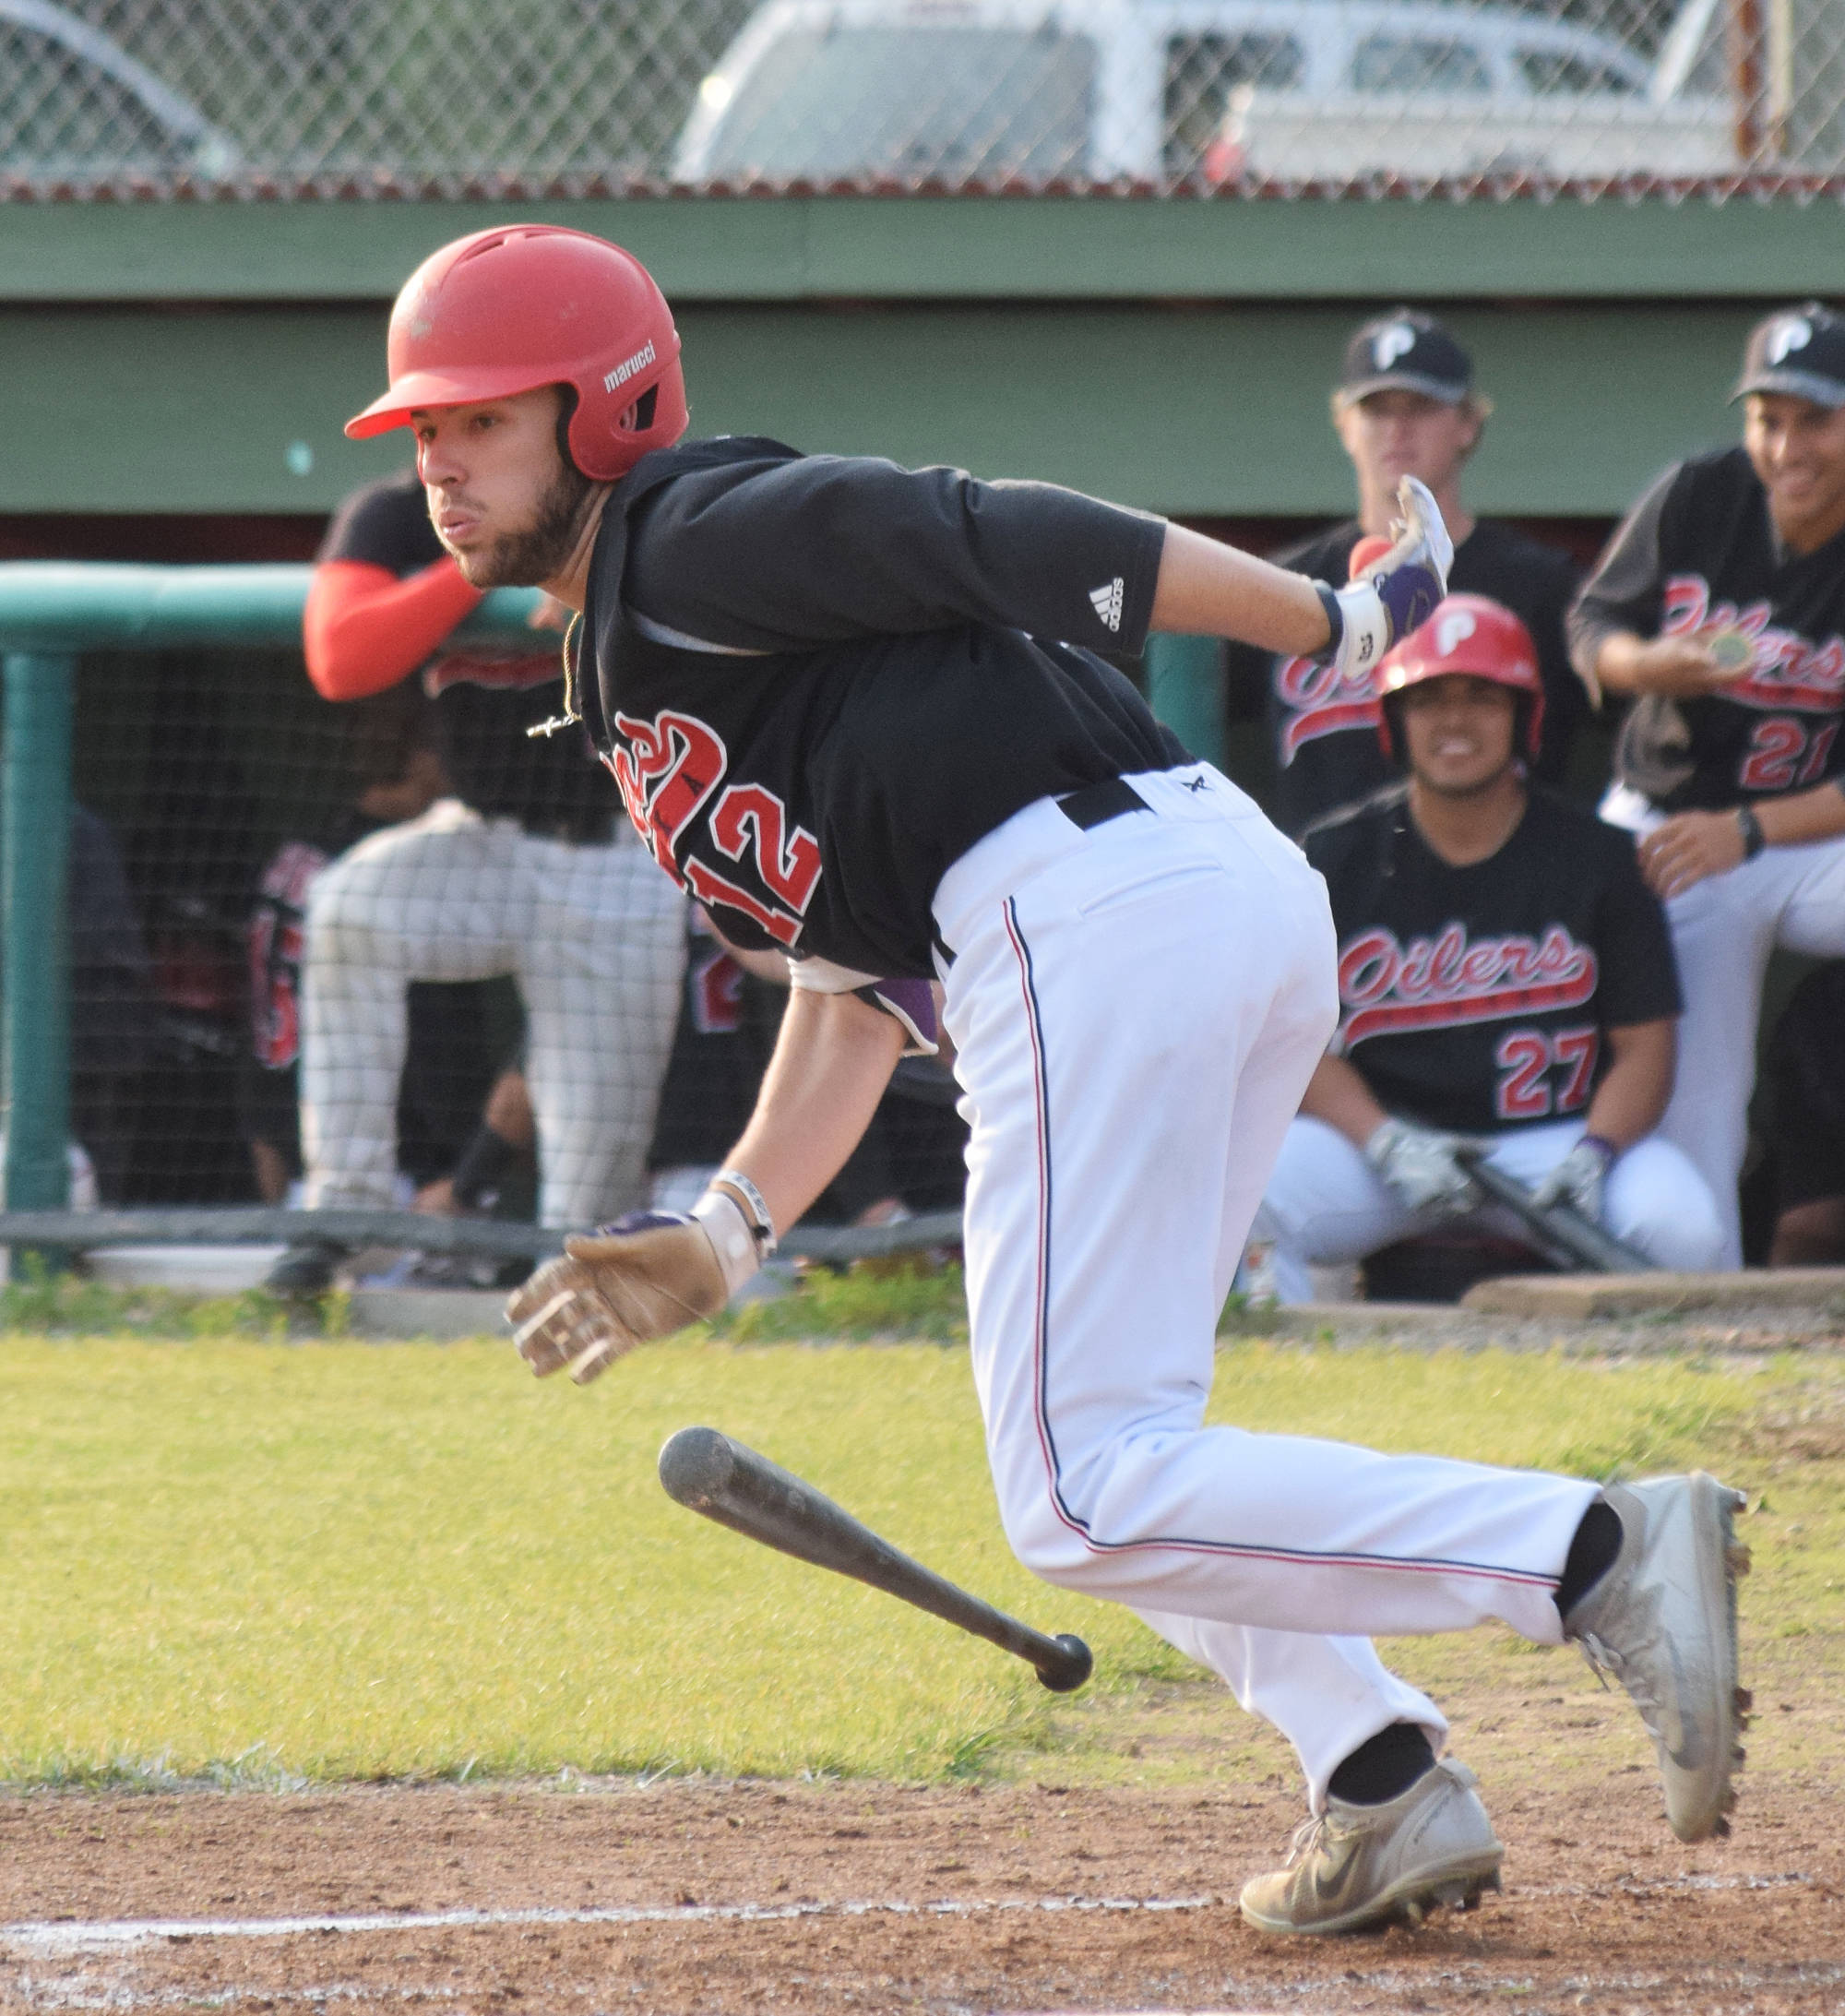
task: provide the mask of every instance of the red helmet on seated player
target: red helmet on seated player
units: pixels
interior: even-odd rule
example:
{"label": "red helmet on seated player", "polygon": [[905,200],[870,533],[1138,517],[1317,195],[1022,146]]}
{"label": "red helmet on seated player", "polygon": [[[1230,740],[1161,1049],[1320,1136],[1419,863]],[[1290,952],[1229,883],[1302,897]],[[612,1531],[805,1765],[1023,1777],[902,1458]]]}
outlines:
{"label": "red helmet on seated player", "polygon": [[585,477],[604,482],[618,479],[649,451],[673,444],[685,429],[688,416],[676,334],[668,303],[645,268],[627,252],[589,233],[550,225],[518,225],[477,232],[442,247],[415,270],[399,292],[391,316],[387,344],[389,389],[345,426],[347,435],[361,439],[409,423],[411,411],[505,398],[548,385],[566,386],[576,397],[566,434],[570,458]]}
{"label": "red helmet on seated player", "polygon": [[1484,679],[1511,690],[1520,700],[1522,754],[1534,762],[1540,749],[1544,697],[1533,641],[1525,625],[1510,609],[1485,596],[1458,592],[1446,597],[1419,627],[1387,652],[1378,668],[1377,687],[1381,701],[1378,732],[1385,756],[1396,759],[1398,739],[1392,727],[1392,697],[1432,679],[1458,674]]}

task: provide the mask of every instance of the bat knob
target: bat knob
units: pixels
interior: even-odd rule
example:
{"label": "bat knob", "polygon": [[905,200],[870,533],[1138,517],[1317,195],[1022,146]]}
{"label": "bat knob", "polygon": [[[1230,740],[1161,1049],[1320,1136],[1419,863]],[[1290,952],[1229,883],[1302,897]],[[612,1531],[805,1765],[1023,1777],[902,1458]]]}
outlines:
{"label": "bat knob", "polygon": [[1071,1634],[1058,1634],[1053,1641],[1063,1653],[1062,1658],[1039,1664],[1035,1669],[1041,1682],[1047,1689],[1057,1692],[1069,1692],[1079,1688],[1089,1677],[1094,1664],[1090,1650],[1081,1639]]}
{"label": "bat knob", "polygon": [[716,1499],[737,1469],[734,1449],[729,1439],[717,1430],[703,1426],[680,1429],[663,1445],[659,1457],[659,1479],[668,1494],[684,1506],[700,1510]]}

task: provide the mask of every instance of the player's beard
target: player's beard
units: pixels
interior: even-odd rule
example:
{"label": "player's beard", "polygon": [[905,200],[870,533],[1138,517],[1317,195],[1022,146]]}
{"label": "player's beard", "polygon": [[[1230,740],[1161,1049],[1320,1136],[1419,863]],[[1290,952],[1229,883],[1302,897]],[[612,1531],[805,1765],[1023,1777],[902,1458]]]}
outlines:
{"label": "player's beard", "polygon": [[562,573],[573,555],[582,533],[585,508],[597,485],[561,457],[550,483],[539,498],[531,522],[519,530],[497,534],[487,546],[464,554],[450,548],[470,585],[482,589],[540,586]]}

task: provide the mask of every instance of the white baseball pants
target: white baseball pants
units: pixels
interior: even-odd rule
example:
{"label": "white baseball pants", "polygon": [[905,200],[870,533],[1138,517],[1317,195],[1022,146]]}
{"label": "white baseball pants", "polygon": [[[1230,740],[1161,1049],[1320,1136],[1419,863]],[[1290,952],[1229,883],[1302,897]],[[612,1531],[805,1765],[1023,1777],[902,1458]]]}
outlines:
{"label": "white baseball pants", "polygon": [[1220,1673],[1245,1707],[1272,1720],[1297,1748],[1317,1807],[1332,1770],[1367,1737],[1396,1720],[1446,1732],[1434,1704],[1383,1668],[1367,1635],[1446,1630],[1499,1618],[1540,1643],[1561,1639],[1553,1593],[1593,1484],[1202,1424],[1214,1371],[1215,1325],[1274,1158],[1336,1020],[1335,944],[1323,882],[1242,793],[1208,765],[1129,779],[1150,808],[1080,832],[1049,799],[1024,809],[951,867],[935,895],[934,916],[954,958],[943,973],[970,1139],[965,1232],[973,1364],[1002,1521],[1017,1554],[1045,1580],[1129,1604],[1161,1633]]}
{"label": "white baseball pants", "polygon": [[[1519,1219],[1495,1205],[1458,1218],[1407,1210],[1345,1136],[1321,1120],[1303,1115],[1290,1126],[1252,1230],[1255,1239],[1272,1242],[1276,1296],[1289,1305],[1313,1299],[1309,1267],[1355,1261],[1398,1240],[1441,1227],[1458,1226],[1510,1237],[1524,1235]],[[1720,1267],[1725,1231],[1711,1193],[1687,1155],[1656,1134],[1641,1139],[1614,1163],[1605,1187],[1601,1224],[1661,1268],[1690,1272]],[[1587,1129],[1578,1119],[1539,1125],[1488,1137],[1490,1163],[1530,1188],[1554,1168]]]}
{"label": "white baseball pants", "polygon": [[[1696,1163],[1715,1198],[1725,1232],[1720,1266],[1733,1270],[1743,1265],[1737,1186],[1747,1144],[1747,1113],[1754,1084],[1763,982],[1770,952],[1776,948],[1827,959],[1845,955],[1845,837],[1801,845],[1768,847],[1725,875],[1708,877],[1665,904],[1685,1005],[1680,1027],[1676,1089],[1660,1129]],[[1617,785],[1602,801],[1601,817],[1642,834],[1662,823],[1661,816],[1637,793]]]}
{"label": "white baseball pants", "polygon": [[527,1014],[526,1072],[538,1131],[542,1219],[546,1224],[589,1225],[646,1201],[645,1160],[673,1032],[684,955],[684,900],[624,823],[612,842],[581,845],[533,836],[510,818],[485,818],[453,799],[441,800],[418,818],[368,837],[327,867],[310,889],[303,976],[302,1126],[307,1208],[390,1208],[395,1191],[395,1110],[407,1039],[406,989],[411,981],[458,982],[513,975]]}

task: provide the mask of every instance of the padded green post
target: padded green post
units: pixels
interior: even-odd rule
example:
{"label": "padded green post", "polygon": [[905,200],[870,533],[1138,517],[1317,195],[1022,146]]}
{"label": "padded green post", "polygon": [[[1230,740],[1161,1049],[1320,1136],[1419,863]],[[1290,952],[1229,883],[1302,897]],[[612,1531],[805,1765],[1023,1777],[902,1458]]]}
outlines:
{"label": "padded green post", "polygon": [[1224,645],[1216,638],[1156,632],[1148,638],[1143,655],[1149,701],[1157,718],[1174,732],[1192,756],[1222,768],[1225,760]]}
{"label": "padded green post", "polygon": [[4,933],[4,1008],[0,1008],[0,1078],[6,1104],[5,1199],[7,1210],[60,1209],[68,1199],[70,983],[66,894],[71,817],[71,753],[75,660],[69,656],[9,651],[4,658],[4,762],[0,762],[0,933]]}

